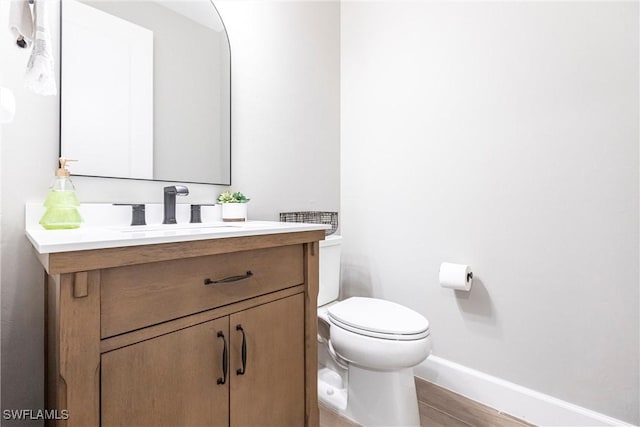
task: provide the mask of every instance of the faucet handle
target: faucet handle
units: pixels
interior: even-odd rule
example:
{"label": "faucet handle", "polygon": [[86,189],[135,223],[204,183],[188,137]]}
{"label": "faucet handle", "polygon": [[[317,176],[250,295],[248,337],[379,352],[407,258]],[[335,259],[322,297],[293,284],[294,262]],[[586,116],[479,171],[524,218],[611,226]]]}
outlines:
{"label": "faucet handle", "polygon": [[200,223],[202,222],[201,215],[201,205],[199,204],[191,204],[191,210],[190,223]]}
{"label": "faucet handle", "polygon": [[145,204],[134,204],[118,203],[114,203],[114,206],[132,206],[132,218],[131,225],[133,226],[142,225],[146,225]]}
{"label": "faucet handle", "polygon": [[208,204],[204,203],[206,204],[191,204],[191,210],[190,223],[202,223],[202,216],[201,218],[202,211],[202,207],[205,206],[215,206],[215,204]]}
{"label": "faucet handle", "polygon": [[132,221],[131,226],[141,225],[146,225],[145,210],[145,204],[132,204]]}

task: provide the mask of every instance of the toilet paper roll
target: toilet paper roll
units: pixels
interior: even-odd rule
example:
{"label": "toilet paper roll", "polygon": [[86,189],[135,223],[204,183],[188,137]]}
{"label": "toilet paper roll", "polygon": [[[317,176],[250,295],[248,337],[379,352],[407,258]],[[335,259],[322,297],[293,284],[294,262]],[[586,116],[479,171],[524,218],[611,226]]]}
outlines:
{"label": "toilet paper roll", "polygon": [[466,265],[443,262],[440,267],[439,276],[439,280],[442,287],[458,290],[469,291],[472,284],[473,274],[469,266]]}

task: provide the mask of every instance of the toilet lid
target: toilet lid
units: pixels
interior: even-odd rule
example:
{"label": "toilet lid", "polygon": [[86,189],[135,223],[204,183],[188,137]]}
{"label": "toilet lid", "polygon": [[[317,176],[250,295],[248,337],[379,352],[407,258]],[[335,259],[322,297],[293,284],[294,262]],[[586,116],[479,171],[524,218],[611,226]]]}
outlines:
{"label": "toilet lid", "polygon": [[429,335],[429,322],[425,317],[414,311],[397,303],[374,298],[352,297],[328,308],[329,319],[335,325],[356,333],[379,338],[403,340],[414,340],[423,338]]}

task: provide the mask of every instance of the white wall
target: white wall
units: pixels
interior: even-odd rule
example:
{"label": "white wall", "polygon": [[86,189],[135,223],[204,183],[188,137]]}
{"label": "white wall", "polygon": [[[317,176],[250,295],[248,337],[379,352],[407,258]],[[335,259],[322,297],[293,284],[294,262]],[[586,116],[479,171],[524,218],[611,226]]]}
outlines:
{"label": "white wall", "polygon": [[[0,236],[2,236],[2,187],[0,184]],[[1,313],[2,301],[2,273],[1,275],[2,268],[0,262],[0,311]],[[2,176],[2,151],[0,148],[0,176]],[[2,147],[2,126],[4,125],[0,125],[0,147]],[[0,70],[0,86],[2,86],[3,82],[2,72]],[[2,355],[0,349],[0,374],[1,376]],[[2,258],[2,246],[0,243],[0,261]],[[2,339],[2,329],[0,326],[0,343]],[[2,391],[0,386],[0,402],[2,402]],[[1,326],[1,320],[0,323]]]}
{"label": "white wall", "polygon": [[[217,4],[230,36],[232,53],[232,83],[233,189],[241,190],[253,198],[248,211],[250,219],[275,219],[281,209],[337,209],[339,201],[339,4],[319,2],[292,3],[223,1]],[[1,166],[2,223],[1,228],[2,409],[43,408],[43,287],[42,270],[24,236],[24,205],[26,201],[43,200],[53,177],[58,150],[58,99],[38,97],[22,89],[22,77],[28,56],[12,43],[5,25],[0,26],[0,72],[4,78],[3,84],[14,91],[19,106],[14,122],[3,127]],[[81,202],[161,202],[164,183],[73,177]],[[212,203],[222,187],[189,184],[191,194],[179,203]],[[55,49],[58,53],[57,13],[51,15]],[[8,2],[0,1],[0,21],[8,15]]]}
{"label": "white wall", "polygon": [[[0,72],[4,76],[3,84],[14,92],[16,99],[16,115],[12,123],[3,125],[1,153],[2,173],[0,181],[2,198],[0,279],[1,283],[1,355],[2,409],[35,409],[43,407],[43,274],[24,235],[24,222],[23,207],[26,200],[43,199],[52,178],[57,156],[58,102],[57,97],[40,97],[32,94],[23,88],[22,80],[29,53],[17,48],[7,29],[6,19],[10,2],[0,2]],[[55,21],[55,12],[50,20]]]}
{"label": "white wall", "polygon": [[236,171],[234,185],[250,197],[269,201],[249,205],[249,214],[265,219],[278,220],[278,212],[306,210],[338,210],[340,186],[339,140],[340,136],[340,4],[334,1],[242,1],[224,0],[216,3],[229,34],[232,54],[232,136],[233,142],[232,171]]}
{"label": "white wall", "polygon": [[[367,294],[403,303],[430,318],[435,355],[629,422],[639,423],[639,299],[638,4],[634,2],[342,2],[341,194],[342,228],[345,239],[343,277],[346,294]],[[474,287],[468,296],[438,287],[438,267],[442,261],[470,264],[474,270]]]}

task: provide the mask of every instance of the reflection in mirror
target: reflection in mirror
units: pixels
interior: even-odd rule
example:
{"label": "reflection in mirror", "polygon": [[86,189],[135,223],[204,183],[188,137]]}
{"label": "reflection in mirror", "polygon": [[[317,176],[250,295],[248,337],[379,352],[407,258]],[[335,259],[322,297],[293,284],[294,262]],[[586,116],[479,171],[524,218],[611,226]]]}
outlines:
{"label": "reflection in mirror", "polygon": [[63,0],[61,21],[61,156],[80,160],[74,169],[74,175],[142,179],[230,185],[230,48],[225,28],[214,6],[209,0],[182,1],[89,1]]}

